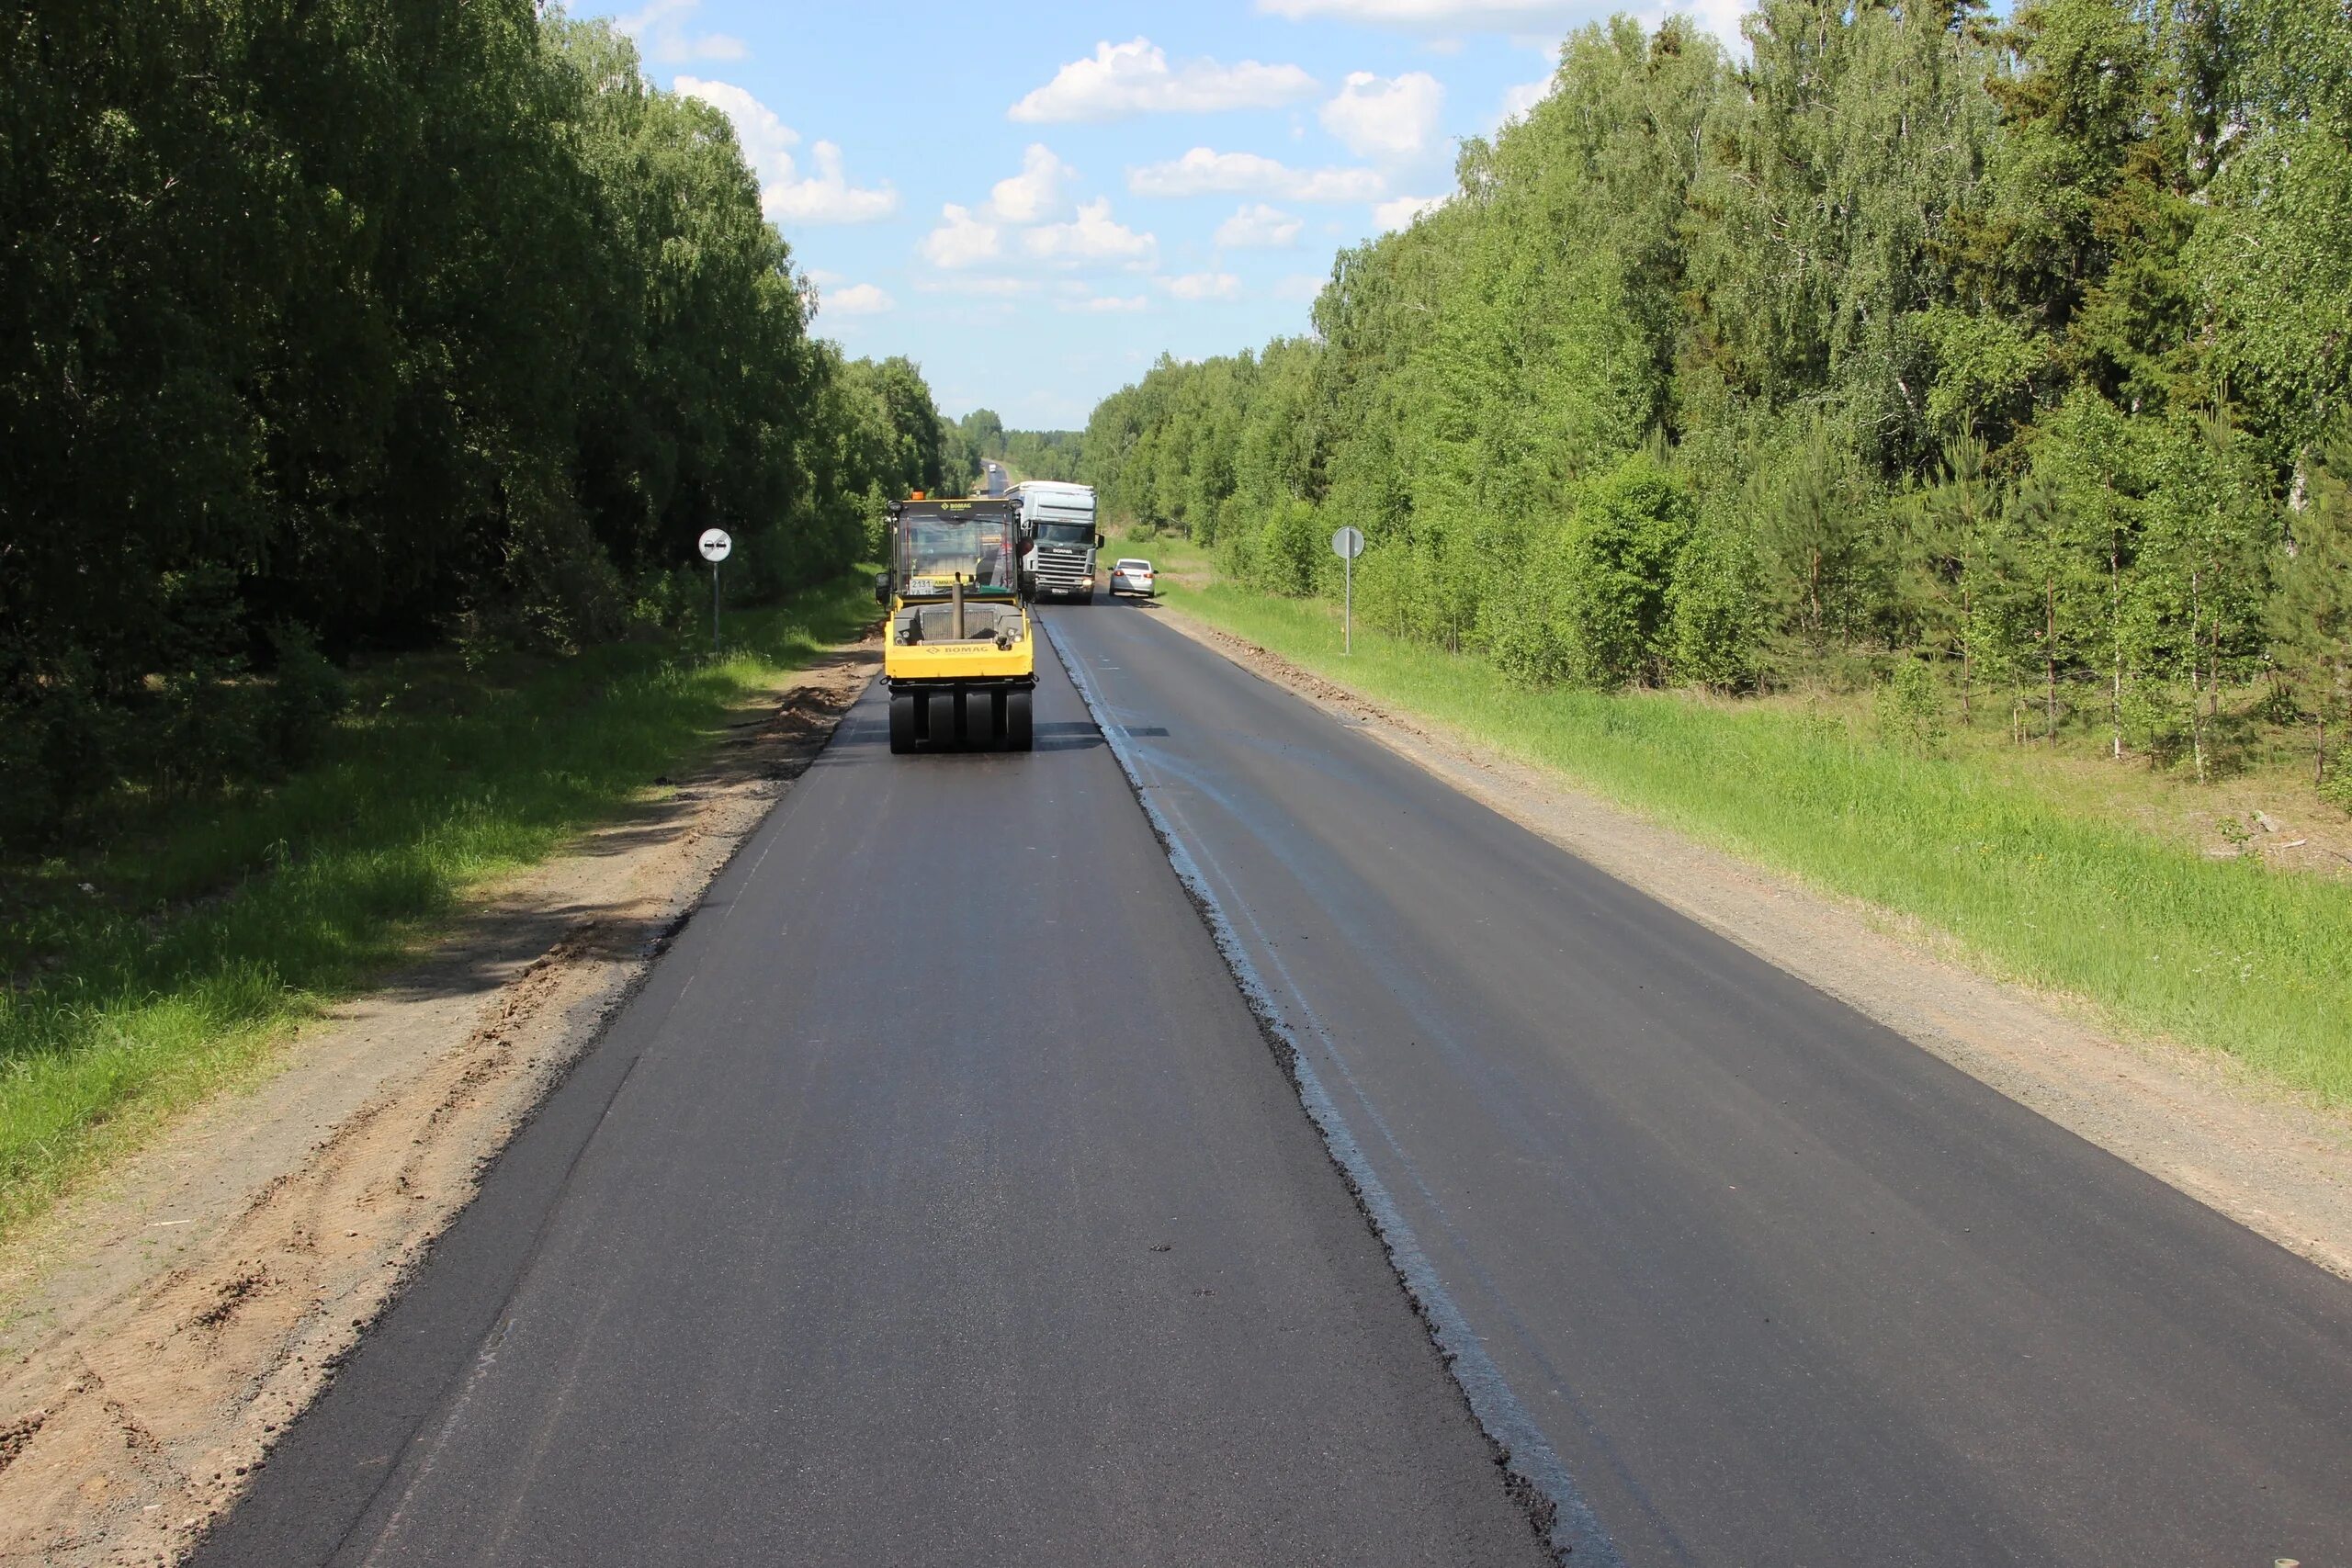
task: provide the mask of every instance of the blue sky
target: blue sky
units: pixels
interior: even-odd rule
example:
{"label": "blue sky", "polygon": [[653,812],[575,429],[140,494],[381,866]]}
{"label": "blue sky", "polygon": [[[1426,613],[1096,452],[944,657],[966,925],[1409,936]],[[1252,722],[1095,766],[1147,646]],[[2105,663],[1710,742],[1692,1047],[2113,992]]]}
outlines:
{"label": "blue sky", "polygon": [[[1565,31],[1612,7],[1587,0],[1202,0],[1197,4],[759,4],[752,0],[630,0],[604,12],[582,1],[581,13],[611,15],[637,39],[653,79],[726,110],[762,182],[765,204],[821,298],[816,330],[858,355],[906,354],[922,365],[946,413],[992,406],[1015,428],[1079,426],[1098,399],[1140,375],[1161,352],[1203,357],[1306,329],[1308,305],[1337,249],[1408,220],[1419,203],[1446,193],[1458,140],[1485,132],[1539,94]],[[1710,24],[1730,31],[1736,0],[1711,0]]]}

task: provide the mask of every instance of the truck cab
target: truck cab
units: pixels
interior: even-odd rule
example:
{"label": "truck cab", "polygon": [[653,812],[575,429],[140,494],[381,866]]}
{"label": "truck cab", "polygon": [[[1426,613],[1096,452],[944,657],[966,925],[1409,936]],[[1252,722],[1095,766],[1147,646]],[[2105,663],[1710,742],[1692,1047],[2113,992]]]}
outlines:
{"label": "truck cab", "polygon": [[910,500],[893,504],[889,511],[891,566],[876,582],[876,598],[890,611],[884,661],[893,753],[959,746],[1029,750],[1036,654],[1020,562],[1020,508],[1008,500]]}
{"label": "truck cab", "polygon": [[1091,604],[1096,581],[1097,554],[1103,541],[1096,529],[1095,494],[1091,486],[1054,481],[1025,480],[1012,486],[1007,493],[1020,504],[1023,568],[1037,597],[1074,598]]}

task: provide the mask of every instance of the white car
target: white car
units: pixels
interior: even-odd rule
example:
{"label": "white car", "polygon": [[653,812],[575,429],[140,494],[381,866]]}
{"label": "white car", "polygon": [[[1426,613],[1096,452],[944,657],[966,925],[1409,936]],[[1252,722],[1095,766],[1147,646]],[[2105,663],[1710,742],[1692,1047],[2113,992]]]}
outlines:
{"label": "white car", "polygon": [[1150,596],[1156,594],[1156,573],[1151,562],[1138,558],[1124,558],[1114,562],[1109,579],[1109,592],[1114,597],[1124,592]]}

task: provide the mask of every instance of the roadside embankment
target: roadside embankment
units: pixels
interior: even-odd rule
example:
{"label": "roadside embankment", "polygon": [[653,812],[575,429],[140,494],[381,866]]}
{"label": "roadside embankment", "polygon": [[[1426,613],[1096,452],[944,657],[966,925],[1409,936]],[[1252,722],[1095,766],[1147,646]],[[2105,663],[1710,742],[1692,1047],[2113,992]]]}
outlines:
{"label": "roadside embankment", "polygon": [[458,913],[469,892],[540,861],[572,836],[660,787],[663,775],[708,750],[716,735],[831,647],[854,636],[872,608],[854,577],[803,593],[783,606],[730,616],[725,658],[684,646],[636,642],[594,648],[571,658],[468,660],[454,653],[388,660],[355,676],[356,707],[337,723],[318,762],[270,789],[157,807],[96,847],[0,867],[0,1239],[188,1106],[264,1070],[290,1029],[378,977]]}
{"label": "roadside embankment", "polygon": [[1182,569],[1181,551],[1166,593],[1172,605],[1385,706],[1440,723],[1473,742],[1732,854],[1912,923],[1915,939],[1988,976],[2077,999],[2110,1028],[2222,1052],[2264,1080],[2335,1108],[2352,1104],[2352,892],[2340,880],[2266,868],[2257,855],[2216,862],[2184,842],[2059,807],[2042,793],[1961,757],[1917,756],[1840,722],[1760,707],[1735,708],[1670,694],[1517,689],[1488,665],[1356,627],[1353,656],[1343,656],[1333,607],[1259,593]]}
{"label": "roadside embankment", "polygon": [[[96,1168],[0,1247],[0,1562],[84,1565],[176,1561],[251,1483],[291,1419],[308,1405],[476,1189],[482,1171],[627,998],[715,875],[821,748],[879,661],[873,644],[808,654],[808,669],[787,674],[774,660],[812,643],[825,614],[858,610],[847,596],[801,608],[800,631],[720,668],[645,677],[673,700],[705,705],[725,723],[687,726],[659,790],[636,776],[633,799],[531,866],[494,880],[447,886],[434,940],[366,991],[291,1000],[232,1091],[210,1095]],[[591,767],[596,734],[623,749],[604,776],[618,791],[629,743],[576,687],[582,711],[570,763]],[[509,826],[510,843],[553,843],[558,830],[544,822]],[[648,735],[671,734],[671,717],[639,710]]]}
{"label": "roadside embankment", "polygon": [[2007,983],[1951,959],[1952,944],[1874,905],[1828,895],[1574,785],[1556,770],[1519,761],[1447,724],[1365,694],[1182,610],[1160,609],[1162,623],[1287,688],[1499,813],[1861,1012],[2046,1118],[2316,1264],[2352,1280],[2352,1113],[2284,1090],[2222,1054],[2109,1032],[2079,1000]]}

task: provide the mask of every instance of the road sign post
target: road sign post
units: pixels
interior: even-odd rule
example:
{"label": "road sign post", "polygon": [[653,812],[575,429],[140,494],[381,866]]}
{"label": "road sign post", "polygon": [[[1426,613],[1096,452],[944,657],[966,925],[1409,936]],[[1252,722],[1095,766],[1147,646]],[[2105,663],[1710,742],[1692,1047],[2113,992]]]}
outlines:
{"label": "road sign post", "polygon": [[1352,560],[1363,551],[1364,539],[1361,530],[1351,526],[1341,526],[1331,537],[1331,549],[1343,560],[1343,654],[1351,656],[1352,590]]}
{"label": "road sign post", "polygon": [[731,552],[731,536],[723,530],[712,527],[702,534],[698,541],[698,552],[711,563],[713,585],[713,654],[720,652],[720,625],[721,604],[719,567]]}

